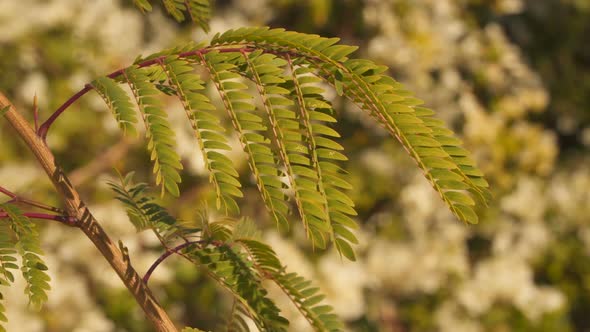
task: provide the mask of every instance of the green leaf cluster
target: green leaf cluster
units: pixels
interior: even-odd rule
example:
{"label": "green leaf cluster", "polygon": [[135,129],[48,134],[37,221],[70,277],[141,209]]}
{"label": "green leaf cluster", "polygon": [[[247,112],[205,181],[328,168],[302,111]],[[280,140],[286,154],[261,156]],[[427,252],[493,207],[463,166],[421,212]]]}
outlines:
{"label": "green leaf cluster", "polygon": [[190,63],[175,56],[170,56],[160,63],[170,85],[174,88],[183,105],[189,121],[193,129],[207,169],[210,173],[210,181],[214,186],[216,194],[216,204],[218,209],[223,208],[228,213],[239,213],[239,208],[234,198],[244,196],[240,190],[241,184],[237,179],[238,173],[235,169],[231,160],[221,152],[231,150],[224,133],[225,129],[220,125],[220,121],[214,112],[216,108],[212,105],[208,97],[203,93],[204,83],[194,70]]}
{"label": "green leaf cluster", "polygon": [[212,45],[241,45],[247,47],[264,49],[269,52],[298,56],[317,70],[316,75],[322,78],[333,86],[337,93],[349,99],[379,122],[400,142],[423,171],[426,177],[455,215],[465,222],[474,223],[479,222],[474,206],[485,204],[492,197],[482,173],[476,166],[468,151],[461,147],[462,143],[451,130],[447,129],[442,121],[433,117],[434,111],[421,106],[422,102],[416,98],[399,83],[386,74],[387,67],[377,65],[368,60],[347,58],[349,54],[355,51],[356,47],[344,45],[336,45],[338,39],[268,28],[243,28],[219,34],[212,40]]}
{"label": "green leaf cluster", "polygon": [[[133,172],[120,177],[121,184],[109,183],[117,198],[126,208],[131,221],[139,230],[153,229],[166,249],[179,255],[205,270],[207,274],[232,294],[235,300],[227,325],[228,329],[239,331],[250,331],[245,318],[250,318],[260,330],[271,331],[285,331],[289,323],[285,318],[280,315],[280,310],[269,297],[265,281],[272,281],[282,290],[314,328],[320,331],[340,331],[344,326],[333,312],[331,307],[322,303],[324,296],[320,294],[318,288],[312,287],[311,282],[294,273],[288,273],[272,248],[259,239],[260,233],[255,224],[247,219],[238,221],[230,218],[222,218],[211,222],[205,214],[198,226],[192,228],[184,227],[162,207],[156,203],[147,194],[149,187],[144,183],[133,184]],[[167,244],[172,245],[181,241],[180,250],[172,249]]]}
{"label": "green leaf cluster", "polygon": [[[294,304],[315,330],[320,331],[341,331],[344,327],[339,318],[332,312],[334,308],[323,303],[324,297],[317,287],[313,287],[310,281],[294,273],[288,273],[270,246],[257,239],[255,226],[246,219],[232,224],[222,221],[222,227],[214,227],[218,222],[209,223],[209,229],[214,229],[223,234],[230,232],[231,236],[224,241],[206,241],[202,246],[192,246],[182,253],[194,259],[195,263],[207,268],[209,275],[232,293],[236,300],[228,325],[232,330],[243,331],[250,331],[243,317],[249,317],[261,331],[286,331],[289,322],[280,315],[280,310],[268,296],[264,281],[270,281],[276,284]],[[213,238],[219,238],[213,231]]]}
{"label": "green leaf cluster", "polygon": [[100,77],[91,83],[91,84],[96,91],[100,95],[111,110],[120,128],[125,134],[132,135],[136,135],[136,130],[134,124],[138,122],[134,107],[126,92],[122,89],[116,81],[108,77]]}
{"label": "green leaf cluster", "polygon": [[312,282],[293,272],[288,273],[277,257],[273,249],[268,245],[255,239],[247,238],[238,238],[234,241],[241,245],[251,257],[255,267],[262,276],[273,281],[289,298],[316,331],[342,331],[343,325],[337,315],[332,312],[334,308],[323,303],[325,296],[321,294],[319,288],[312,286]]}
{"label": "green leaf cluster", "polygon": [[[0,205],[0,210],[7,214],[9,223],[4,223],[0,224],[0,285],[7,286],[14,282],[14,276],[11,270],[20,269],[25,282],[25,288],[24,292],[29,299],[29,303],[38,310],[47,300],[47,291],[51,289],[49,284],[50,278],[47,274],[47,267],[40,256],[44,255],[40,245],[39,235],[34,224],[30,219],[23,215],[21,210],[12,204],[6,203]],[[4,307],[0,302],[0,321],[7,321]],[[20,268],[17,262],[17,255],[20,256]],[[4,327],[0,326],[0,331],[4,331]],[[0,301],[3,295],[0,292]]]}
{"label": "green leaf cluster", "polygon": [[[185,21],[187,15],[193,23],[197,23],[205,32],[209,32],[209,21],[211,17],[211,6],[209,0],[162,0],[162,3],[167,12],[179,22]],[[152,11],[152,6],[150,0],[133,0],[135,5],[142,11],[147,12]]]}
{"label": "green leaf cluster", "polygon": [[[347,192],[351,187],[340,164],[348,159],[337,140],[340,135],[334,126],[337,122],[335,110],[326,98],[326,87],[331,87],[340,95],[348,99],[381,124],[403,146],[450,209],[460,219],[469,223],[478,223],[477,209],[490,199],[488,184],[460,140],[418,99],[387,74],[387,68],[366,60],[348,58],[357,47],[336,44],[339,39],[266,28],[243,28],[216,35],[209,45],[194,45],[161,52],[140,60],[125,70],[121,81],[129,84],[144,119],[157,183],[174,195],[179,195],[180,170],[182,166],[174,149],[174,133],[157,96],[161,91],[179,98],[192,127],[216,196],[216,207],[229,215],[239,213],[236,198],[242,197],[241,183],[234,165],[224,153],[231,149],[214,102],[205,93],[205,80],[210,81],[242,145],[253,178],[270,215],[283,229],[290,226],[290,215],[298,215],[313,245],[323,249],[331,242],[341,254],[351,260],[356,259],[352,245],[358,243],[353,231],[357,226],[353,218],[357,214]],[[97,88],[120,122],[132,123],[128,98],[113,86],[115,81],[102,78]]]}
{"label": "green leaf cluster", "polygon": [[156,176],[156,184],[162,184],[162,196],[165,190],[174,196],[179,196],[179,191],[178,184],[181,180],[179,172],[183,167],[180,162],[180,158],[174,148],[175,144],[175,134],[164,110],[161,101],[157,98],[158,90],[150,79],[148,70],[134,66],[129,68],[125,72],[125,78],[131,89],[143,118],[146,128],[146,135],[148,139],[148,143],[147,147],[150,152],[150,158],[154,164],[153,171]]}

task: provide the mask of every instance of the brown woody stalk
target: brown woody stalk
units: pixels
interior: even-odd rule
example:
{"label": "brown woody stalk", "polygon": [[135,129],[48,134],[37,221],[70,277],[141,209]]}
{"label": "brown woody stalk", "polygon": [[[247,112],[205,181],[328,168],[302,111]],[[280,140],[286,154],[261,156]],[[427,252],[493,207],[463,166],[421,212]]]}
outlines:
{"label": "brown woody stalk", "polygon": [[131,264],[128,256],[124,255],[117,244],[112,241],[99,223],[92,215],[76,190],[61,169],[56,163],[53,155],[47,146],[28,123],[16,110],[7,98],[0,91],[0,110],[9,107],[4,115],[10,124],[27,145],[52,181],[54,186],[64,201],[66,213],[77,221],[74,226],[80,228],[84,233],[94,244],[118,275],[141,307],[157,331],[166,332],[177,332],[176,328],[167,314],[157,301],[145,283]]}

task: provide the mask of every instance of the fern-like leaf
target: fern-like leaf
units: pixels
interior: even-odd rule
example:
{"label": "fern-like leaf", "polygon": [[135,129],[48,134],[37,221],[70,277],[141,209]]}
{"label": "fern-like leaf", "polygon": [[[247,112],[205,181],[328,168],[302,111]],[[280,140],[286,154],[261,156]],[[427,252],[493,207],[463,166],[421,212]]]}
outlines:
{"label": "fern-like leaf", "polygon": [[[10,204],[0,204],[0,209],[6,213],[11,223],[10,228],[15,239],[15,245],[16,250],[21,257],[21,269],[22,275],[26,283],[25,292],[29,299],[29,303],[34,307],[38,309],[47,301],[47,291],[51,289],[49,284],[50,278],[46,273],[47,267],[41,258],[43,252],[40,246],[40,239],[35,225],[30,219],[23,215],[20,209]],[[4,248],[2,258],[4,267],[13,268],[14,260],[11,258],[13,253],[9,248]],[[10,273],[3,273],[8,281],[12,279]],[[1,241],[5,245],[9,245],[10,241],[7,242]]]}
{"label": "fern-like leaf", "polygon": [[333,85],[338,93],[347,97],[385,126],[392,136],[397,138],[423,171],[426,177],[455,215],[462,220],[471,223],[476,223],[478,219],[473,207],[476,201],[484,203],[491,198],[483,174],[475,166],[468,154],[461,146],[461,142],[439,121],[430,117],[433,112],[419,106],[423,103],[412,96],[402,85],[383,73],[388,69],[366,60],[348,59],[348,55],[356,50],[354,46],[336,45],[338,39],[285,31],[281,29],[255,28],[245,28],[229,31],[215,37],[212,41],[213,45],[237,44],[295,56],[303,59],[319,71],[317,75]]}
{"label": "fern-like leaf", "polygon": [[337,121],[332,115],[334,111],[329,103],[321,95],[322,89],[316,85],[322,81],[312,74],[314,70],[302,64],[297,69],[289,57],[288,57],[293,78],[291,92],[297,103],[298,115],[303,125],[311,162],[311,168],[317,179],[317,199],[325,209],[328,221],[332,229],[332,234],[337,250],[351,260],[355,260],[355,254],[349,242],[356,244],[358,240],[351,230],[359,226],[349,217],[356,215],[353,201],[342,191],[353,188],[344,178],[344,173],[336,163],[347,159],[340,151],[344,148],[331,138],[340,136],[337,132],[327,125]]}
{"label": "fern-like leaf", "polygon": [[103,99],[110,109],[124,134],[132,135],[136,135],[135,123],[137,123],[137,119],[134,107],[127,93],[112,79],[108,77],[101,77],[90,83]]}
{"label": "fern-like leaf", "polygon": [[247,238],[239,238],[234,241],[244,247],[252,259],[255,267],[264,278],[269,279],[276,283],[289,298],[316,331],[342,331],[344,326],[336,314],[334,314],[331,306],[322,303],[325,296],[319,293],[319,288],[311,287],[311,282],[300,276],[295,273],[287,273],[273,250],[270,246],[255,239]]}
{"label": "fern-like leaf", "polygon": [[248,69],[247,73],[256,84],[259,93],[262,99],[262,103],[271,125],[275,144],[278,149],[279,155],[289,180],[290,186],[293,191],[296,205],[308,235],[312,239],[312,243],[321,248],[325,248],[331,230],[326,211],[317,192],[317,174],[310,168],[311,162],[308,154],[317,152],[309,150],[303,141],[302,128],[297,119],[297,114],[287,107],[295,104],[288,98],[290,91],[278,85],[286,82],[283,74],[286,61],[271,54],[259,54],[262,52],[253,52],[245,56]]}
{"label": "fern-like leaf", "polygon": [[147,0],[133,0],[135,6],[139,8],[142,12],[150,12],[152,11],[152,7],[149,1]]}
{"label": "fern-like leaf", "polygon": [[108,184],[115,193],[115,198],[124,204],[131,223],[135,226],[138,232],[148,229],[152,229],[163,242],[171,241],[179,237],[184,237],[199,230],[194,228],[185,227],[181,224],[163,207],[156,202],[148,193],[149,187],[146,183],[133,183],[134,172],[130,172],[124,177],[120,175],[120,183],[108,182]]}
{"label": "fern-like leaf", "polygon": [[[14,273],[10,270],[16,270],[20,267],[16,264],[17,258],[16,259],[17,252],[16,248],[17,242],[8,223],[2,222],[0,225],[0,286],[10,286],[14,281]],[[7,322],[7,318],[5,315],[6,310],[4,306],[0,301],[0,321]],[[0,332],[4,332],[6,331],[0,324]],[[3,300],[3,295],[0,291],[0,300]]]}
{"label": "fern-like leaf", "polygon": [[226,212],[239,213],[239,208],[233,197],[243,197],[240,190],[241,184],[237,179],[238,174],[229,158],[222,154],[223,151],[231,150],[223,133],[224,129],[219,123],[219,119],[212,112],[215,108],[206,96],[199,91],[204,89],[204,83],[194,71],[193,67],[186,61],[175,57],[168,57],[160,63],[166,73],[170,83],[175,89],[178,96],[181,100],[196,137],[203,156],[205,165],[210,173],[210,181],[215,187],[217,208],[219,209],[223,207]]}
{"label": "fern-like leaf", "polygon": [[233,62],[241,60],[241,53],[226,53],[210,52],[201,56],[201,62],[208,70],[236,130],[239,136],[244,150],[248,156],[249,165],[256,181],[257,186],[268,209],[277,223],[283,227],[288,228],[287,214],[289,210],[283,190],[285,186],[278,177],[282,173],[277,166],[278,159],[272,149],[270,142],[265,136],[266,127],[261,117],[255,114],[255,107],[251,95],[246,92],[248,86],[239,81],[240,75],[234,72],[239,70]]}
{"label": "fern-like leaf", "polygon": [[[162,0],[165,8],[170,15],[174,17],[177,21],[181,22],[186,19],[185,15],[188,15],[193,22],[198,24],[205,32],[209,32],[209,22],[211,15],[211,6],[208,0]],[[145,4],[146,3],[150,4],[145,0],[136,0],[136,5],[139,1],[138,7],[141,9],[148,10]]]}
{"label": "fern-like leaf", "polygon": [[181,181],[178,171],[183,168],[180,162],[180,158],[174,149],[175,141],[175,136],[161,103],[157,97],[158,91],[148,77],[148,70],[132,66],[125,70],[125,77],[132,91],[143,117],[144,122],[146,126],[146,135],[149,141],[148,146],[154,166],[153,170],[156,175],[156,184],[162,185],[162,196],[165,190],[174,196],[179,196],[179,190],[178,185]]}
{"label": "fern-like leaf", "polygon": [[263,286],[260,278],[252,268],[252,264],[245,255],[238,252],[226,245],[221,245],[217,246],[210,246],[203,248],[196,248],[186,253],[193,257],[206,267],[212,277],[218,281],[236,297],[247,310],[248,315],[254,322],[259,329],[263,331],[285,331],[289,323],[285,318],[280,315],[280,310],[267,296],[267,291]]}

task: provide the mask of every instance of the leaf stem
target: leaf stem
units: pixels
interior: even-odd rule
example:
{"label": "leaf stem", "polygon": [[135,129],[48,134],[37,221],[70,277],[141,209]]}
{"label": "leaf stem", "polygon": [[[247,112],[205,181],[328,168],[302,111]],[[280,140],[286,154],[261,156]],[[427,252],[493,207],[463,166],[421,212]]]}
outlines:
{"label": "leaf stem", "polygon": [[[24,216],[30,218],[45,220],[50,220],[57,221],[66,225],[71,226],[76,226],[77,220],[72,217],[60,215],[54,215],[42,213],[28,212],[22,214]],[[9,217],[6,212],[0,212],[0,219],[4,219]]]}
{"label": "leaf stem", "polygon": [[1,186],[0,187],[0,192],[10,197],[11,198],[10,203],[21,203],[42,209],[48,211],[59,213],[65,215],[66,213],[65,211],[59,208],[48,205],[35,201],[21,197],[14,193]]}
{"label": "leaf stem", "polygon": [[49,128],[58,117],[71,105],[81,97],[92,89],[92,87],[90,84],[86,84],[83,89],[79,91],[71,97],[54,112],[39,128],[36,134],[45,142],[46,138]]}
{"label": "leaf stem", "polygon": [[182,256],[190,261],[190,258],[180,253],[180,251],[192,245],[199,244],[210,244],[218,247],[223,245],[223,243],[215,240],[211,241],[203,240],[197,240],[193,241],[189,241],[181,244],[173,248],[166,248],[166,250],[150,267],[146,273],[143,278],[143,282],[147,285],[149,279],[151,275],[157,267],[160,264],[167,258],[173,254],[178,254]]}
{"label": "leaf stem", "polygon": [[149,279],[154,270],[167,258],[173,254],[178,253],[182,250],[190,246],[196,244],[200,244],[204,241],[200,240],[198,241],[192,241],[183,243],[173,248],[167,248],[165,252],[152,264],[146,273],[143,278],[143,282],[147,285]]}
{"label": "leaf stem", "polygon": [[[93,89],[92,84],[86,84],[82,89],[72,96],[53,113],[50,116],[45,122],[43,122],[37,131],[37,135],[45,142],[49,129],[56,119],[75,102],[87,93]],[[213,51],[217,51],[222,53],[231,52],[252,52],[257,49],[248,44],[238,46],[236,47],[210,46],[203,48],[180,53],[176,56],[180,58],[187,58],[202,55]],[[159,63],[165,59],[168,55],[160,56],[145,60],[135,64],[140,68],[151,66]],[[115,78],[122,75],[127,68],[127,67],[116,70],[106,76],[110,78]],[[262,50],[267,53],[278,54],[290,54],[294,56],[298,56],[297,52],[268,50]]]}

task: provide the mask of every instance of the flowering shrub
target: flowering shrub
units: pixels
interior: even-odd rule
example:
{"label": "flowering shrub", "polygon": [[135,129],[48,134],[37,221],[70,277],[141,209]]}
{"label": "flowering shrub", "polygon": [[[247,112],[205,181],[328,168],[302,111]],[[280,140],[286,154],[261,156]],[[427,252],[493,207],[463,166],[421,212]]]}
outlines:
{"label": "flowering shrub", "polygon": [[[307,242],[301,229],[293,228],[288,239],[279,236],[257,200],[247,198],[240,206],[243,213],[264,223],[264,237],[290,269],[316,281],[335,310],[353,330],[448,331],[483,331],[501,329],[576,331],[588,328],[584,315],[590,307],[586,277],[590,271],[590,230],[586,222],[590,204],[588,158],[588,116],[575,110],[588,104],[575,98],[577,107],[559,108],[554,102],[574,100],[555,87],[544,61],[557,61],[539,51],[539,31],[518,30],[530,18],[549,23],[546,11],[554,12],[542,2],[507,0],[489,2],[440,0],[333,1],[235,1],[219,7],[210,24],[213,32],[250,24],[275,24],[300,30],[343,36],[346,42],[360,44],[365,56],[389,66],[395,75],[458,131],[491,183],[495,198],[477,227],[458,224],[406,155],[394,143],[384,139],[386,132],[363,119],[346,101],[340,101],[345,110],[340,114],[344,145],[352,162],[346,165],[362,227],[359,233],[358,262],[344,262],[335,252],[319,253]],[[202,41],[204,34],[196,29],[167,20],[158,8],[145,17],[121,1],[101,1],[91,5],[79,0],[37,1],[0,1],[0,89],[13,97],[18,107],[32,108],[31,92],[37,92],[41,114],[56,108],[83,84],[108,71],[132,63],[136,54],[150,54],[189,37]],[[141,332],[149,328],[120,283],[90,245],[74,233],[48,223],[40,228],[53,289],[42,315],[30,312],[18,286],[4,294],[10,330],[29,331],[58,330],[105,331],[121,328]],[[136,139],[119,142],[116,124],[108,117],[99,96],[88,96],[74,106],[85,110],[83,117],[66,113],[54,126],[48,142],[66,169],[73,170],[72,181],[94,204],[89,207],[112,235],[126,244],[137,270],[145,271],[158,256],[156,238],[145,233],[134,235],[132,224],[120,222],[127,217],[123,206],[112,202],[106,182],[112,180],[111,167],[123,168],[143,163],[148,159]],[[217,310],[223,305],[212,282],[179,260],[158,268],[150,281],[174,317],[188,325],[205,322],[213,330]],[[30,193],[54,204],[49,183],[11,137],[12,131],[0,124],[0,184],[18,192]],[[179,155],[186,161],[187,185],[195,187],[180,198],[188,202],[208,191],[206,171],[191,142],[193,134],[178,115],[170,117],[176,129]],[[556,8],[569,8],[577,20],[590,15],[583,1],[554,1]],[[305,321],[294,307],[284,313],[295,332],[306,328]],[[195,219],[195,208],[178,204],[176,213],[182,219]],[[98,123],[104,129],[100,137],[84,135]],[[92,164],[90,156],[103,154],[104,164]],[[583,93],[584,86],[570,86],[567,94]],[[532,35],[533,45],[524,43],[520,33]],[[279,305],[285,304],[277,291],[270,290]],[[181,108],[177,101],[167,100],[171,108]],[[575,45],[569,45],[566,54],[575,53]],[[149,169],[137,174],[147,178]],[[306,19],[305,25],[292,17]],[[583,74],[587,67],[573,70]],[[243,160],[238,152],[232,159]],[[61,308],[77,308],[75,313]]]}

